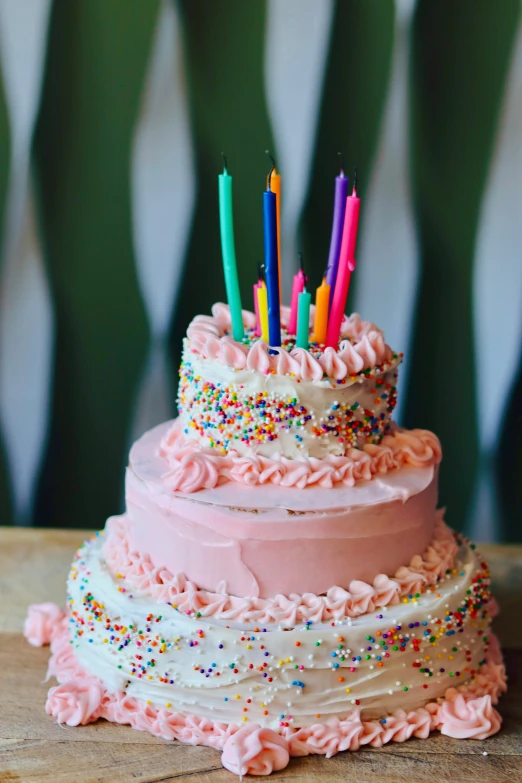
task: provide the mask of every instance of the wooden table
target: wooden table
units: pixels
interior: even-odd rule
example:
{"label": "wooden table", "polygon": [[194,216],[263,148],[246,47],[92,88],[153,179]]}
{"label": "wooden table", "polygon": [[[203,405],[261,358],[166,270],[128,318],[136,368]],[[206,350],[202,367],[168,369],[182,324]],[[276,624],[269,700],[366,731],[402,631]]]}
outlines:
{"label": "wooden table", "polygon": [[[162,783],[187,780],[202,783],[223,783],[239,779],[222,768],[219,753],[211,749],[166,742],[130,728],[104,722],[76,728],[61,727],[45,713],[44,706],[48,685],[44,683],[49,648],[35,649],[25,642],[20,632],[28,603],[50,600],[63,604],[65,579],[74,550],[87,535],[81,531],[65,531],[0,528],[0,782],[6,783]],[[522,546],[485,546],[480,549],[491,564],[497,597],[502,610],[495,626],[504,647],[511,688],[499,705],[505,721],[501,733],[486,741],[457,741],[435,734],[427,740],[412,739],[403,744],[390,744],[380,749],[364,749],[356,753],[343,753],[329,760],[316,756],[292,759],[289,768],[270,777],[270,783],[291,780],[307,783],[443,783],[493,783],[522,781]]]}

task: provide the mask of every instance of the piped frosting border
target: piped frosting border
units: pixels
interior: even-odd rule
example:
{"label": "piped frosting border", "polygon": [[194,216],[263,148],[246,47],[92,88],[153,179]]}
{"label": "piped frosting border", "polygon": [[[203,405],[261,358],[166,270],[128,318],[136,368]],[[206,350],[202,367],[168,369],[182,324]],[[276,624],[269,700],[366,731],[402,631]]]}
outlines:
{"label": "piped frosting border", "polygon": [[255,725],[241,727],[157,707],[128,696],[125,692],[111,693],[100,680],[82,668],[77,660],[69,639],[67,615],[57,607],[47,604],[30,606],[25,632],[35,645],[36,633],[32,619],[36,614],[38,627],[46,626],[46,633],[41,636],[41,644],[51,643],[51,651],[47,677],[55,676],[59,685],[49,689],[45,710],[61,724],[77,726],[103,719],[149,732],[166,740],[177,740],[194,745],[206,745],[222,751],[222,764],[237,774],[268,774],[286,767],[291,756],[318,754],[329,757],[346,750],[354,751],[364,746],[380,747],[390,742],[403,742],[411,737],[426,738],[435,730],[454,738],[484,739],[498,732],[502,719],[494,707],[506,687],[506,675],[498,642],[492,633],[485,663],[472,681],[446,691],[445,696],[408,713],[401,709],[380,719],[362,720],[360,710],[356,708],[343,720],[337,718],[303,728],[284,727],[278,732]]}
{"label": "piped frosting border", "polygon": [[226,482],[233,481],[251,486],[262,485],[268,483],[301,489],[310,486],[316,486],[328,489],[338,484],[353,487],[357,481],[371,481],[374,476],[387,474],[404,466],[423,467],[436,466],[441,462],[442,454],[440,442],[436,435],[426,430],[408,430],[395,428],[392,434],[385,436],[380,444],[366,443],[361,449],[351,448],[345,456],[329,455],[321,459],[312,457],[297,459],[282,457],[264,457],[256,454],[241,456],[233,450],[224,455],[184,436],[179,419],[175,421],[160,443],[158,455],[166,461],[168,468],[162,477],[168,487],[173,491],[189,493],[212,488]]}
{"label": "piped frosting border", "polygon": [[[395,354],[385,342],[383,332],[372,322],[362,321],[357,313],[342,319],[339,349],[325,347],[312,342],[308,350],[296,347],[289,351],[285,347],[271,348],[263,341],[257,338],[248,345],[234,340],[230,335],[231,321],[229,307],[222,303],[216,303],[212,308],[212,316],[197,315],[186,330],[190,349],[208,360],[216,360],[225,366],[238,370],[251,369],[267,374],[271,372],[281,375],[291,375],[300,380],[319,382],[326,378],[334,384],[347,381],[352,383],[380,375],[397,366],[402,361],[402,354]],[[247,330],[254,330],[257,318],[251,311],[242,311],[244,324]],[[282,326],[288,324],[289,308],[281,307]],[[312,307],[310,319],[312,326],[315,308]]]}
{"label": "piped frosting border", "polygon": [[414,557],[409,566],[401,566],[392,578],[382,573],[376,576],[372,585],[358,580],[351,581],[348,590],[334,586],[324,595],[306,594],[278,595],[272,598],[242,598],[228,595],[224,587],[222,592],[216,593],[200,589],[181,574],[173,576],[167,569],[155,567],[146,555],[131,551],[124,516],[110,518],[107,522],[103,552],[107,566],[114,578],[119,579],[132,591],[149,596],[159,603],[167,603],[186,614],[244,623],[279,623],[288,628],[309,621],[318,622],[362,615],[384,606],[396,604],[405,597],[432,589],[453,566],[458,546],[455,536],[443,521],[443,510],[437,512],[433,539],[426,551]]}

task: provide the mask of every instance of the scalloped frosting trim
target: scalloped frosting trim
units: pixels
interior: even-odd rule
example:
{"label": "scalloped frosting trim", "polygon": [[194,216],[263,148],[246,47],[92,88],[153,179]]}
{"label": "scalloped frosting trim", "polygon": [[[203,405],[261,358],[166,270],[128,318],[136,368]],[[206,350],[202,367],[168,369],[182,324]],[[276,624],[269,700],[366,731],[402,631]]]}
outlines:
{"label": "scalloped frosting trim", "polygon": [[499,731],[502,719],[494,706],[506,688],[506,674],[497,640],[492,633],[485,663],[474,679],[456,688],[448,688],[444,697],[409,712],[399,709],[382,719],[362,720],[360,709],[354,709],[342,720],[337,718],[305,727],[282,727],[280,732],[254,725],[241,727],[157,707],[128,696],[125,692],[111,693],[99,679],[81,667],[70,644],[66,618],[50,620],[53,627],[48,676],[54,676],[60,684],[49,690],[45,710],[60,723],[71,726],[84,725],[102,718],[108,721],[128,725],[167,740],[177,740],[194,745],[205,745],[223,751],[222,764],[240,776],[247,774],[267,774],[284,768],[291,757],[319,754],[329,758],[341,751],[355,751],[364,746],[380,747],[390,742],[403,742],[411,737],[426,738],[433,730],[455,738],[485,739]]}
{"label": "scalloped frosting trim", "polygon": [[426,467],[439,465],[442,457],[441,445],[436,435],[426,430],[408,430],[395,428],[391,434],[384,436],[380,444],[365,443],[361,449],[352,448],[343,456],[329,455],[323,458],[310,457],[290,459],[283,456],[266,457],[254,454],[242,456],[232,450],[225,455],[186,437],[183,433],[178,418],[160,442],[158,455],[166,460],[168,467],[162,477],[170,490],[190,493],[203,489],[208,489],[227,482],[233,481],[252,486],[270,483],[286,487],[304,488],[312,485],[328,489],[340,483],[351,488],[358,481],[369,481],[376,475],[384,475],[403,466]]}
{"label": "scalloped frosting trim", "polygon": [[[231,322],[229,307],[221,302],[212,306],[212,316],[199,315],[194,318],[187,330],[190,350],[209,360],[216,360],[225,366],[238,370],[251,369],[267,374],[291,375],[300,380],[319,382],[326,378],[335,383],[349,379],[351,383],[380,375],[397,366],[402,361],[402,354],[395,354],[385,342],[383,332],[374,323],[363,321],[356,312],[349,317],[344,316],[341,326],[340,344],[337,350],[311,342],[308,350],[295,348],[287,349],[295,343],[293,337],[288,341],[283,337],[283,346],[272,349],[263,341],[252,335],[257,319],[251,311],[242,311],[244,324],[247,330],[245,342],[236,342],[230,335]],[[283,331],[288,321],[290,309],[282,306],[281,311]],[[311,325],[313,321],[315,308],[311,308]]]}
{"label": "scalloped frosting trim", "polygon": [[216,593],[200,589],[181,574],[173,576],[167,569],[154,567],[148,556],[130,550],[125,517],[112,517],[107,521],[103,554],[112,575],[125,581],[133,593],[145,594],[159,603],[166,603],[189,615],[197,613],[202,616],[237,622],[262,624],[277,623],[290,627],[309,621],[314,623],[362,615],[373,611],[377,608],[399,603],[402,597],[432,589],[445,575],[447,569],[453,568],[458,546],[455,536],[443,521],[443,510],[437,512],[433,540],[423,554],[414,556],[408,566],[400,567],[392,578],[382,574],[376,576],[372,585],[355,579],[351,582],[348,590],[334,586],[325,595],[305,594],[278,595],[272,598],[244,598],[228,595],[224,585],[222,592]]}

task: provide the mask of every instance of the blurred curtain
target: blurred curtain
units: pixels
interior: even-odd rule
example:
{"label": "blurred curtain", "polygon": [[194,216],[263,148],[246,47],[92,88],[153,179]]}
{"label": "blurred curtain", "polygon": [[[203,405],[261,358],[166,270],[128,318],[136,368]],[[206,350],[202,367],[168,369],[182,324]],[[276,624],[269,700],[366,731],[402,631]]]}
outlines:
{"label": "blurred curtain", "polygon": [[249,304],[256,265],[263,252],[261,196],[267,169],[266,148],[273,151],[283,178],[283,260],[287,282],[296,266],[296,250],[302,248],[313,287],[319,281],[327,258],[338,150],[359,170],[363,217],[350,307],[383,327],[393,347],[407,353],[400,383],[399,417],[405,425],[432,428],[442,439],[441,500],[451,524],[481,539],[519,540],[521,446],[522,226],[522,41],[519,0],[436,0],[219,0],[88,0],[0,0],[0,522],[5,523],[96,528],[123,505],[122,481],[129,445],[138,432],[175,413],[175,382],[181,339],[190,318],[225,297],[219,245],[216,178],[224,150],[234,175],[236,240],[244,302]]}

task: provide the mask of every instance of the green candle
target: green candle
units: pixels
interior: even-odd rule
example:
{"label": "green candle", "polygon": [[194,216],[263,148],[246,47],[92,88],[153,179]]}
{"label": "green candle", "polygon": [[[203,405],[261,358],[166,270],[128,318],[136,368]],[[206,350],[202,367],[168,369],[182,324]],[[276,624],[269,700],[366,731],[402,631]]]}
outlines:
{"label": "green candle", "polygon": [[230,310],[233,338],[237,341],[241,342],[244,336],[241,301],[238,277],[234,239],[232,197],[232,178],[228,173],[225,160],[224,172],[218,176],[219,184],[219,200],[221,240],[223,264],[227,298]]}
{"label": "green candle", "polygon": [[305,290],[299,294],[298,301],[297,328],[296,347],[301,348],[308,349],[309,345],[309,322],[310,316],[311,294]]}

